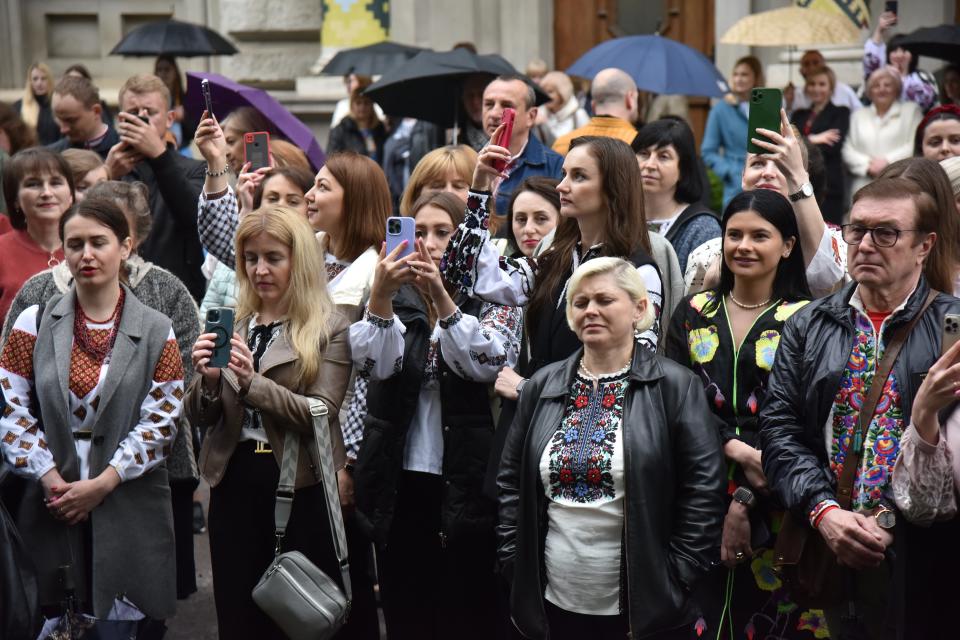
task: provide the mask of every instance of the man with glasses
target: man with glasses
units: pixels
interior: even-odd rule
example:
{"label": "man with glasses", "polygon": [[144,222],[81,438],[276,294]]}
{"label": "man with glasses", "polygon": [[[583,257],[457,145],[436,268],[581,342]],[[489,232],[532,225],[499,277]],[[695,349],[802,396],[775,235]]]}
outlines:
{"label": "man with glasses", "polygon": [[[940,355],[942,316],[960,311],[960,300],[931,290],[927,279],[943,283],[944,277],[931,271],[939,261],[928,259],[937,241],[939,211],[932,197],[904,178],[882,178],[856,193],[849,223],[841,228],[848,252],[848,271],[853,280],[837,293],[813,302],[790,318],[784,327],[759,422],[763,466],[771,491],[792,514],[820,534],[845,571],[844,600],[824,609],[832,638],[891,638],[897,609],[891,596],[892,544],[899,528],[889,487],[902,435],[908,425],[912,402],[925,373]],[[905,340],[886,379],[874,379],[887,351],[896,352],[895,343]],[[860,410],[870,411],[868,397],[872,385],[884,385],[872,416],[859,424]],[[852,492],[837,491],[852,480]]]}

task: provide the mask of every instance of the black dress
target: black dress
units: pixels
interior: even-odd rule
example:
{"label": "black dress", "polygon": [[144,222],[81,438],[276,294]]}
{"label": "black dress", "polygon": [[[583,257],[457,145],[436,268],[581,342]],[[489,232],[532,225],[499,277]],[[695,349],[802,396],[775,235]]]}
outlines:
{"label": "black dress", "polygon": [[[34,96],[39,106],[39,111],[36,129],[39,146],[45,146],[51,144],[59,140],[61,137],[60,129],[55,120],[52,111],[50,94],[43,96]],[[22,99],[14,102],[13,108],[19,115],[22,111]]]}
{"label": "black dress", "polygon": [[840,140],[833,145],[821,144],[817,145],[824,158],[826,177],[826,196],[822,206],[822,213],[827,221],[837,225],[842,224],[845,211],[846,176],[842,156],[842,149],[849,127],[850,112],[847,107],[837,106],[830,102],[817,114],[810,109],[798,110],[792,114],[791,121],[805,137],[833,129],[840,130]]}

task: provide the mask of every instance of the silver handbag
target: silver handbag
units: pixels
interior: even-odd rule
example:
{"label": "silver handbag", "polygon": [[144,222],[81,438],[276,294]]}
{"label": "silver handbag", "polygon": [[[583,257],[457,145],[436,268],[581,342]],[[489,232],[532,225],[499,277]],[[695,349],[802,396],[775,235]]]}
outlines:
{"label": "silver handbag", "polygon": [[319,463],[320,478],[323,484],[332,535],[345,589],[344,593],[334,579],[326,575],[301,553],[296,551],[280,553],[282,542],[292,509],[300,440],[299,435],[290,431],[286,432],[275,506],[275,523],[277,539],[275,558],[254,589],[252,595],[255,602],[286,634],[292,640],[328,640],[338,632],[348,617],[352,598],[346,540],[336,477],[333,464],[326,405],[319,400],[311,398],[310,403],[314,434],[313,443]]}

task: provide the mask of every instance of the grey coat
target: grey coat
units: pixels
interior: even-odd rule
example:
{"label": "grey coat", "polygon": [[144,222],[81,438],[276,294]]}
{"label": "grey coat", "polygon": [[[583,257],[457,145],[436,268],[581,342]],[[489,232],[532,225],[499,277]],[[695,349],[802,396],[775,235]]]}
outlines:
{"label": "grey coat", "polygon": [[[191,359],[192,348],[200,332],[199,312],[191,295],[184,284],[172,273],[135,255],[126,261],[128,285],[140,302],[170,318],[177,341],[184,369],[186,387],[194,374]],[[73,283],[73,278],[65,262],[53,268],[32,276],[21,288],[12,302],[3,330],[3,343],[14,325],[17,318],[28,307],[41,304],[58,295],[68,293]],[[190,426],[186,419],[178,420],[178,430],[167,465],[171,480],[195,480],[199,478]]]}
{"label": "grey coat", "polygon": [[[161,619],[174,615],[176,598],[173,522],[166,465],[161,464],[138,478],[121,483],[91,514],[93,594],[86,593],[86,568],[80,526],[67,526],[50,516],[43,502],[41,483],[29,482],[16,519],[39,575],[41,602],[56,604],[63,595],[57,584],[57,566],[71,563],[78,596],[83,601],[92,601],[95,616],[106,617],[118,593],[124,595],[151,617]],[[126,288],[126,300],[93,428],[94,438],[89,461],[90,477],[96,477],[105,469],[119,444],[139,421],[141,402],[149,391],[154,371],[171,329],[170,319],[144,305]],[[61,297],[50,300],[45,307],[34,351],[34,379],[40,415],[49,448],[65,482],[79,481],[79,462],[67,415],[68,382],[73,338],[75,295],[73,289]]]}

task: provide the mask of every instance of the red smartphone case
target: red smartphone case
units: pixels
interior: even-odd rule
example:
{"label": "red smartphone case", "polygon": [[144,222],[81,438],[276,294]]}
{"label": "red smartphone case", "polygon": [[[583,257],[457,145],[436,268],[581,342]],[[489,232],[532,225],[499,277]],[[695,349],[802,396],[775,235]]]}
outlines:
{"label": "red smartphone case", "polygon": [[[505,127],[495,143],[498,146],[509,148],[509,142],[511,138],[516,114],[515,110],[511,108],[506,108],[503,112],[501,122]],[[506,166],[507,162],[502,160],[496,162],[495,167],[498,171],[503,171]]]}

